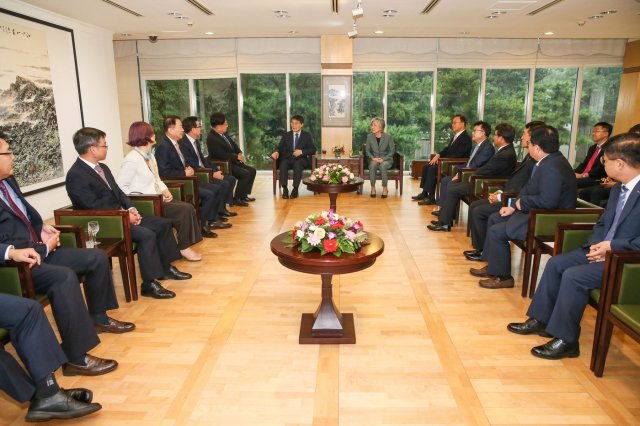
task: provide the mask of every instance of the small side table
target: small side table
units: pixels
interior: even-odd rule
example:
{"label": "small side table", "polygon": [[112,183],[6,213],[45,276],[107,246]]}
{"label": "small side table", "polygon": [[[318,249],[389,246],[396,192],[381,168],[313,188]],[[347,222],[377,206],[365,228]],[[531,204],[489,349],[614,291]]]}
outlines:
{"label": "small side table", "polygon": [[[339,164],[350,169],[354,174],[356,176],[363,178],[364,172],[364,157],[363,155],[348,157],[341,157],[337,158],[333,156],[328,156],[324,154],[315,157],[315,163],[311,165],[313,169],[326,164],[333,163]],[[362,194],[363,184],[361,183],[357,192],[358,194]]]}

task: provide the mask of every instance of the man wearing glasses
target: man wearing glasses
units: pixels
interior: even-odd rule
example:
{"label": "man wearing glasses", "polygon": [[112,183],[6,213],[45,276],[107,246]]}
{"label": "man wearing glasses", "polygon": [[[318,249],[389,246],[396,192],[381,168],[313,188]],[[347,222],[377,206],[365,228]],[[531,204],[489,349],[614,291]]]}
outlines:
{"label": "man wearing glasses", "polygon": [[585,158],[575,169],[578,189],[585,188],[599,184],[600,180],[607,176],[604,167],[600,161],[603,155],[602,145],[608,140],[612,130],[612,125],[606,122],[599,122],[594,125],[592,130],[591,137],[594,143],[588,150]]}

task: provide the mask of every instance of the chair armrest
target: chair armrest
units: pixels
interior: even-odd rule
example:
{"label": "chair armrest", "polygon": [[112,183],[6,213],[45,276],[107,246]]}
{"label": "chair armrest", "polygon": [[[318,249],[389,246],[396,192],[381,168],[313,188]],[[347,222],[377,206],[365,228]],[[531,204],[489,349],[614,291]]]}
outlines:
{"label": "chair armrest", "polygon": [[142,215],[153,216],[163,216],[163,209],[162,194],[130,194],[129,197],[133,205]]}
{"label": "chair armrest", "polygon": [[194,168],[195,176],[197,176],[199,181],[199,183],[211,183],[213,180],[213,169],[207,168]]}
{"label": "chair armrest", "polygon": [[506,184],[506,180],[494,180],[493,177],[482,182],[482,198],[487,198],[490,192],[494,192],[500,188],[504,188]]}
{"label": "chair armrest", "polygon": [[32,279],[31,270],[26,263],[8,260],[1,264],[0,265],[0,293],[11,294],[11,295],[27,297],[32,299],[35,298],[35,291]]}
{"label": "chair armrest", "polygon": [[231,163],[230,161],[217,159],[210,156],[208,158],[210,162],[216,165],[223,173],[223,174],[227,175],[231,173]]}
{"label": "chair armrest", "polygon": [[457,168],[456,176],[458,176],[458,180],[461,182],[469,182],[470,178],[473,174],[473,172],[477,169],[475,168]]}
{"label": "chair armrest", "polygon": [[172,194],[174,198],[184,202],[186,199],[185,187],[185,183],[181,182],[167,182],[168,183],[164,183]]}
{"label": "chair armrest", "polygon": [[558,223],[555,231],[553,255],[562,254],[580,247],[585,244],[594,227],[594,223]]}
{"label": "chair armrest", "polygon": [[78,225],[57,225],[53,226],[60,232],[60,243],[61,247],[78,248],[85,248],[86,244],[84,236],[84,228]]}

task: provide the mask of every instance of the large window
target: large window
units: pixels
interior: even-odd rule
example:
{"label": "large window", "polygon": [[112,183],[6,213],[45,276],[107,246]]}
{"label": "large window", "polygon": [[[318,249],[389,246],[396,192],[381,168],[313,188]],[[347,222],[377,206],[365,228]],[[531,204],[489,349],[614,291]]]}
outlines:
{"label": "large window", "polygon": [[436,123],[435,130],[435,152],[439,151],[447,145],[453,135],[451,128],[451,120],[457,114],[465,115],[468,124],[467,130],[471,130],[471,124],[478,120],[478,103],[481,86],[481,69],[450,69],[444,68],[437,71]]}
{"label": "large window", "polygon": [[164,138],[164,131],[162,126],[163,118],[168,115],[176,115],[180,117],[184,117],[190,115],[188,80],[148,80],[146,83],[150,106],[150,123],[153,127],[156,134],[156,140],[159,141]]}
{"label": "large window", "polygon": [[[194,85],[197,108],[197,115],[200,119],[202,127],[202,140],[205,141],[210,128],[210,116],[215,112],[220,112],[224,113],[231,129],[238,129],[237,78],[221,78],[219,79],[213,79],[195,80]],[[205,152],[206,150],[206,143],[200,144]],[[208,152],[203,153],[208,156]]]}
{"label": "large window", "polygon": [[432,94],[433,78],[431,72],[389,72],[387,86],[387,131],[394,139],[396,150],[405,156],[405,167],[409,167],[411,161],[415,158],[428,158],[430,152],[431,108],[430,101]]}
{"label": "large window", "polygon": [[512,124],[516,131],[516,138],[514,141],[514,146],[521,159],[522,153],[520,147],[520,139],[524,128],[526,117],[526,99],[528,91],[530,69],[488,69],[486,73],[485,94],[484,120],[492,125],[493,129],[497,124],[504,123]]}
{"label": "large window", "polygon": [[352,149],[354,153],[360,152],[366,141],[367,134],[370,133],[370,122],[373,117],[384,117],[383,96],[384,98],[384,72],[359,72],[353,74],[353,106],[352,121],[353,125],[352,132]]}
{"label": "large window", "polygon": [[614,124],[622,68],[616,67],[609,67],[605,68],[586,68],[584,76],[581,100],[576,147],[576,152],[575,165],[579,164],[585,157],[589,146],[593,143],[591,137],[591,131],[594,124],[603,121]]}
{"label": "large window", "polygon": [[[270,169],[272,162],[270,155],[277,147],[282,135],[286,131],[287,125],[286,97],[285,88],[285,74],[241,74],[241,83],[243,103],[244,152],[248,163],[259,169]],[[237,129],[228,129],[233,134]]]}
{"label": "large window", "polygon": [[545,121],[549,125],[556,127],[558,130],[560,138],[560,151],[568,158],[568,151],[572,127],[573,105],[575,94],[577,79],[577,68],[543,68],[536,70],[532,119]]}
{"label": "large window", "polygon": [[312,74],[289,74],[289,87],[291,103],[290,112],[291,116],[298,114],[303,116],[305,120],[304,129],[311,133],[316,147],[319,153],[321,146],[321,113],[320,109],[321,101],[321,76],[317,73]]}

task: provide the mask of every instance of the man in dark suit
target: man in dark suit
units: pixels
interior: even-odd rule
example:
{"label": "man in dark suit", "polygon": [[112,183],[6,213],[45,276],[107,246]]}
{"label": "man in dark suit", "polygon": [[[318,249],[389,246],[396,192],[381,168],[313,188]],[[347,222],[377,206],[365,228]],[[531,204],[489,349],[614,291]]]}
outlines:
{"label": "man in dark suit", "polygon": [[488,222],[488,230],[482,258],[489,264],[481,269],[471,268],[470,273],[475,276],[484,277],[479,283],[481,287],[491,289],[514,287],[514,280],[511,274],[511,253],[509,241],[526,239],[529,210],[533,208],[555,209],[576,208],[576,192],[575,175],[569,163],[559,150],[558,132],[553,126],[538,126],[532,131],[529,152],[532,158],[537,161],[530,179],[517,196],[514,203],[491,215]]}
{"label": "man in dark suit", "polygon": [[[24,257],[14,260],[25,261],[31,258],[33,283],[36,293],[47,295],[62,339],[62,347],[71,362],[64,367],[65,374],[95,375],[108,373],[117,367],[117,361],[98,358],[86,353],[100,342],[95,332],[125,333],[135,329],[134,324],[116,320],[107,316],[107,311],[118,307],[109,262],[103,251],[96,249],[59,248],[59,232],[50,225],[44,224],[41,217],[23,196],[13,176],[13,156],[4,134],[0,134],[0,263],[13,258],[19,253]],[[77,274],[85,275],[89,312],[85,306]]]}
{"label": "man in dark suit", "polygon": [[[165,138],[156,145],[154,155],[157,163],[160,176],[194,176],[195,172],[191,166],[187,165],[186,160],[181,151],[178,141],[182,139],[184,132],[180,118],[174,115],[169,115],[163,119],[163,127],[165,131]],[[217,185],[205,183],[198,183],[198,192],[201,203],[200,210],[203,237],[217,236],[210,231],[214,229],[223,229],[230,228],[231,224],[224,223],[219,214],[225,210],[225,201],[223,188]]]}
{"label": "man in dark suit", "polygon": [[[483,121],[479,121],[474,124],[474,129],[472,134],[472,138],[475,144],[468,161],[462,166],[468,168],[479,168],[489,161],[495,153],[494,147],[491,143],[488,138],[491,133],[491,125]],[[445,204],[447,197],[447,190],[450,183],[457,181],[458,177],[456,175],[443,178],[441,182],[440,195],[436,203],[439,207],[431,214],[438,216],[439,210]],[[427,203],[422,203],[423,200],[417,204],[423,205]]]}
{"label": "man in dark suit", "polygon": [[297,198],[299,194],[298,188],[302,179],[303,168],[311,168],[311,156],[317,152],[310,133],[302,130],[304,123],[304,118],[300,115],[294,115],[291,120],[291,130],[285,133],[282,137],[279,145],[277,151],[272,153],[272,158],[278,161],[280,173],[280,183],[283,189],[282,198],[289,199],[289,193],[287,185],[288,177],[288,170],[293,168],[293,186],[291,198]]}
{"label": "man in dark suit", "polygon": [[[515,129],[511,125],[504,123],[496,125],[494,136],[494,145],[499,149],[485,164],[475,170],[472,174],[482,176],[494,176],[507,175],[513,172],[517,162],[517,157],[513,146],[513,142],[515,135]],[[433,222],[427,228],[433,231],[450,231],[453,221],[455,213],[462,198],[469,195],[469,183],[456,181],[448,185],[445,200],[438,216],[438,220]]]}
{"label": "man in dark suit", "polygon": [[432,158],[422,169],[422,176],[420,186],[424,190],[419,194],[411,198],[415,200],[425,201],[420,205],[431,205],[435,204],[435,192],[437,180],[438,162],[439,158],[467,158],[470,154],[472,147],[472,141],[466,130],[467,121],[465,117],[461,115],[455,115],[452,120],[451,127],[454,133],[450,143]]}
{"label": "man in dark suit", "polygon": [[79,156],[66,175],[66,189],[75,209],[94,210],[106,209],[111,210],[128,210],[131,224],[131,237],[138,245],[138,257],[142,279],[141,294],[148,297],[163,299],[175,297],[175,293],[164,288],[157,280],[173,279],[178,280],[190,279],[191,275],[180,271],[170,263],[181,258],[172,229],[171,221],[162,217],[150,216],[142,217],[133,206],[130,200],[118,186],[109,168],[102,162],[107,154],[106,134],[98,129],[86,127],[75,132],[73,139],[74,146]]}
{"label": "man in dark suit", "polygon": [[255,201],[255,198],[249,197],[252,189],[256,174],[256,169],[246,164],[244,156],[242,152],[235,142],[227,135],[228,125],[225,114],[218,112],[212,114],[210,118],[211,130],[207,137],[207,147],[211,158],[231,162],[231,174],[238,180],[234,196],[234,205],[247,206],[247,202]]}
{"label": "man in dark suit", "polygon": [[[0,345],[0,388],[19,403],[31,402],[25,419],[30,422],[77,418],[90,414],[101,409],[101,404],[91,402],[93,395],[90,390],[82,388],[63,390],[57,383],[54,373],[59,367],[67,362],[67,357],[61,348],[40,304],[36,301],[6,294],[0,294],[0,327],[7,329],[10,333],[11,341],[29,374],[27,374],[11,355]],[[12,257],[18,260],[23,258],[32,265],[36,264],[36,260],[33,256],[38,254],[32,249],[16,250],[15,249]]]}
{"label": "man in dark suit", "polygon": [[503,190],[496,191],[485,198],[476,200],[470,204],[468,211],[468,220],[470,224],[471,239],[474,250],[467,250],[463,253],[468,260],[477,261],[481,260],[486,235],[488,218],[493,214],[498,212],[502,206],[502,193],[507,192],[518,193],[529,180],[535,162],[528,153],[531,129],[545,124],[543,121],[533,121],[526,124],[521,140],[521,146],[526,154],[521,162],[517,166],[506,183]]}
{"label": "man in dark suit", "polygon": [[[234,176],[224,174],[217,165],[204,156],[200,146],[201,124],[198,117],[191,116],[184,119],[182,123],[184,134],[183,138],[179,141],[179,145],[187,165],[195,169],[200,168],[208,168],[213,170],[213,183],[220,186],[226,204],[233,205],[233,193],[237,180]],[[223,209],[218,213],[222,217],[232,217],[238,214],[230,211],[223,205]]]}
{"label": "man in dark suit", "polygon": [[554,338],[543,345],[533,347],[531,351],[534,356],[547,359],[557,359],[579,356],[580,321],[589,299],[590,290],[601,287],[602,278],[606,253],[612,250],[640,250],[640,135],[624,133],[613,138],[603,146],[604,153],[603,160],[607,175],[620,182],[612,188],[610,200],[603,214],[595,225],[586,245],[570,252],[552,257],[547,264],[536,292],[527,313],[529,319],[523,323],[510,323],[507,330],[519,334],[537,334]]}
{"label": "man in dark suit", "polygon": [[612,129],[612,125],[606,122],[599,122],[594,125],[592,131],[591,135],[594,145],[590,146],[584,159],[575,169],[577,184],[579,189],[599,185],[600,180],[607,177],[604,167],[600,160],[603,154],[602,145],[609,139]]}

